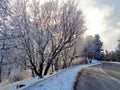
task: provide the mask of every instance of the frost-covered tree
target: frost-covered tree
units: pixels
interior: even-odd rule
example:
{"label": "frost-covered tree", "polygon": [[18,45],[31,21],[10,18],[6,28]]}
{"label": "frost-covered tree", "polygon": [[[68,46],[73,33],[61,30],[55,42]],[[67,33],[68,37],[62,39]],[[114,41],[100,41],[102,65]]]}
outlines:
{"label": "frost-covered tree", "polygon": [[119,51],[120,53],[120,37],[118,41],[117,51]]}
{"label": "frost-covered tree", "polygon": [[25,59],[27,63],[27,67],[29,67],[37,76],[42,77],[42,76],[47,74],[49,70],[51,65],[52,65],[54,60],[58,57],[63,50],[70,48],[74,45],[75,45],[75,40],[83,34],[85,30],[83,16],[82,17],[82,13],[77,7],[77,3],[76,5],[74,1],[68,1],[63,4],[64,5],[59,5],[57,1],[48,1],[41,5],[39,1],[35,0],[31,3],[30,3],[25,0],[17,0],[16,6],[15,10],[16,14],[14,18],[17,32],[21,36],[19,39],[19,45],[22,45],[18,47],[21,54]]}
{"label": "frost-covered tree", "polygon": [[0,72],[4,77],[8,77],[11,73],[11,71],[13,67],[15,64],[17,49],[16,38],[18,38],[18,37],[14,31],[15,31],[14,26],[13,24],[12,26],[13,21],[12,23],[13,17],[13,12],[12,7],[10,1],[12,0],[0,0]]}
{"label": "frost-covered tree", "polygon": [[120,37],[118,40],[118,44],[116,50],[115,54],[116,52],[116,61],[120,61]]}
{"label": "frost-covered tree", "polygon": [[88,63],[92,60],[90,59],[93,59],[94,53],[94,46],[93,42],[94,38],[93,36],[87,36],[85,40],[86,42],[85,41],[85,46],[82,51],[82,56],[86,58],[84,59],[86,59]]}
{"label": "frost-covered tree", "polygon": [[8,0],[0,0],[0,83],[2,80],[3,67],[7,62],[8,64],[8,59],[7,61],[9,54],[8,56],[9,50],[8,52],[9,47],[8,42],[9,44],[9,39],[8,41],[9,35],[9,33],[10,29],[9,31],[10,25],[9,21],[10,23],[10,17],[11,13]]}
{"label": "frost-covered tree", "polygon": [[115,61],[120,62],[120,38],[116,41],[118,41],[118,44],[115,51],[108,51],[106,50],[104,58],[105,61]]}
{"label": "frost-covered tree", "polygon": [[100,36],[99,35],[95,35],[95,37],[89,36],[88,36],[86,40],[86,44],[83,50],[83,56],[88,58],[85,59],[89,60],[88,59],[92,60],[90,59],[94,59],[101,60],[102,59],[104,55],[103,50],[102,48],[103,44],[100,39]]}

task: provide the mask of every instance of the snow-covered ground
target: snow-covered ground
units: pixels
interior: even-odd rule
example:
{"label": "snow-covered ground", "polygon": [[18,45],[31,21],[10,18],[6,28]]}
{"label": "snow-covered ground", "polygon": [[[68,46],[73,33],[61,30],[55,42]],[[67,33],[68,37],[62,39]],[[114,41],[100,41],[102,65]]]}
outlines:
{"label": "snow-covered ground", "polygon": [[21,85],[22,84],[28,86],[29,86],[41,80],[41,81],[47,79],[49,77],[54,76],[52,75],[56,74],[56,72],[53,73],[55,74],[47,75],[43,78],[42,79],[38,79],[40,78],[38,77],[27,79],[22,81],[16,82],[15,83],[2,86],[1,84],[0,89],[1,90],[16,90],[17,86],[17,85]]}
{"label": "snow-covered ground", "polygon": [[99,63],[99,61],[98,60],[92,59],[92,63]]}
{"label": "snow-covered ground", "polygon": [[78,72],[82,69],[86,67],[91,66],[98,64],[100,64],[100,62],[94,62],[96,63],[84,65],[76,66],[72,68],[69,68],[65,71],[61,73],[55,75],[49,79],[47,80],[41,81],[43,82],[40,81],[35,84],[29,86],[22,89],[20,90],[73,90],[73,86]]}
{"label": "snow-covered ground", "polygon": [[111,63],[120,64],[120,62],[116,62],[110,61],[112,62],[105,62],[107,63]]}
{"label": "snow-covered ground", "polygon": [[13,83],[14,84],[9,84],[4,86],[0,86],[0,90],[16,90],[16,86],[20,84],[24,84],[29,86],[30,85],[38,81],[39,80],[38,77],[34,77],[36,78],[32,78],[21,81]]}
{"label": "snow-covered ground", "polygon": [[[101,63],[95,60],[91,63],[93,64],[88,64],[84,65],[74,66],[60,71],[56,73],[56,71],[54,74],[46,76],[46,77],[42,79],[38,79],[38,77],[36,77],[32,79],[27,80],[24,82],[21,83],[25,85],[27,85],[19,90],[73,90],[73,86],[78,72],[82,69],[86,67],[92,66],[98,64],[99,64]],[[9,85],[5,87],[2,88],[1,86],[0,90],[16,90],[16,84],[12,85]]]}

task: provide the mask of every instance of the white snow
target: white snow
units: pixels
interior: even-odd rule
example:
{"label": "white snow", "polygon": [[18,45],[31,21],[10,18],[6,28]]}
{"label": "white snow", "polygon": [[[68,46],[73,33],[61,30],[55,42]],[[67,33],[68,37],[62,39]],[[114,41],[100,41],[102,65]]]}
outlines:
{"label": "white snow", "polygon": [[96,63],[84,65],[77,66],[70,68],[69,68],[63,72],[55,75],[55,76],[52,77],[47,80],[40,81],[35,84],[32,85],[24,88],[21,90],[73,90],[73,86],[78,72],[82,69],[86,67],[91,66],[98,64],[100,64],[100,62],[96,62]]}
{"label": "white snow", "polygon": [[111,63],[120,64],[120,62],[116,62],[112,61],[110,62],[105,62],[107,63]]}
{"label": "white snow", "polygon": [[92,63],[99,63],[99,61],[98,60],[92,59]]}
{"label": "white snow", "polygon": [[30,79],[17,82],[12,84],[8,84],[8,85],[1,87],[3,86],[0,86],[0,90],[16,90],[17,86],[17,85],[21,85],[22,84],[28,86],[29,86],[41,80],[43,80],[55,74],[57,72],[53,72],[55,73],[51,75],[46,75],[44,78],[40,79],[38,78],[40,77],[37,77]]}
{"label": "white snow", "polygon": [[[36,77],[32,79],[26,80],[25,82],[19,83],[18,83],[19,86],[19,84],[23,84],[27,85],[19,90],[73,90],[73,86],[78,72],[82,69],[86,67],[92,66],[98,64],[100,64],[100,62],[96,60],[93,60],[92,64],[88,64],[84,65],[75,66],[62,70],[57,73],[55,72],[54,74],[45,76],[44,78],[40,79],[37,77]],[[13,84],[14,85],[9,85],[5,87],[4,88],[0,87],[0,90],[16,90],[16,86],[17,84]]]}
{"label": "white snow", "polygon": [[1,87],[0,86],[0,90],[16,90],[16,86],[22,84],[28,85],[28,86],[34,83],[39,80],[38,77],[33,78],[28,80],[21,81],[11,84]]}

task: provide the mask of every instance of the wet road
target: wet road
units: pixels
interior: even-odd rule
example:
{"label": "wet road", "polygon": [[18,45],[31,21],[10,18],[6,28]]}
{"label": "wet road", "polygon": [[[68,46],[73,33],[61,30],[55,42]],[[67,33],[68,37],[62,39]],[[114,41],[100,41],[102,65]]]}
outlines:
{"label": "wet road", "polygon": [[92,67],[86,68],[80,72],[80,74],[78,76],[77,81],[78,81],[75,87],[75,90],[120,90],[120,64],[110,63],[103,63],[103,64]]}

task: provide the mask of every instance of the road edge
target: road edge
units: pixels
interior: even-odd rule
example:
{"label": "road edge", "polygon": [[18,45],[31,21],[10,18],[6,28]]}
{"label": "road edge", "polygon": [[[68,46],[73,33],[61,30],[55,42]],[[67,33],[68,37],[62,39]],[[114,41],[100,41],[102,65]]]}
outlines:
{"label": "road edge", "polygon": [[[80,77],[80,75],[81,75],[85,68],[82,69],[78,73],[77,75],[74,83],[73,90],[77,90],[76,87],[78,85],[79,77]],[[92,67],[92,66],[88,66],[88,67]],[[93,65],[93,66],[96,66],[96,65]],[[101,63],[98,63],[101,64]],[[98,65],[98,64],[97,65]],[[86,67],[87,68],[87,67]]]}

